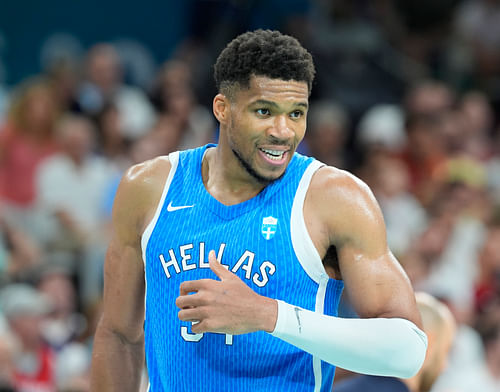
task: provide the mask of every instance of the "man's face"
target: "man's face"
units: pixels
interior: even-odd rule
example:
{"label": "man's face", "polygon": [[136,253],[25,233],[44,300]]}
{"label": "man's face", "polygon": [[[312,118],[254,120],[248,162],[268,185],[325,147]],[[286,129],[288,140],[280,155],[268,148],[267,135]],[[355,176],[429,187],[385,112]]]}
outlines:
{"label": "man's face", "polygon": [[259,76],[251,76],[249,89],[237,90],[230,102],[230,107],[228,119],[224,127],[227,131],[226,135],[220,135],[226,137],[229,146],[240,163],[250,175],[260,182],[264,184],[277,179],[283,175],[299,143],[303,139],[306,127],[306,115],[308,107],[308,87],[306,82],[287,81]]}

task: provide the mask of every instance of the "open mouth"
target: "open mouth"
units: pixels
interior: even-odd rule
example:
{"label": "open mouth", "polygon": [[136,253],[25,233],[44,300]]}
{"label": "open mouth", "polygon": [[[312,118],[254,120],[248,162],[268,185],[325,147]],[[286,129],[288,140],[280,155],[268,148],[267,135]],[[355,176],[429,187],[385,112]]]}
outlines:
{"label": "open mouth", "polygon": [[262,148],[259,149],[265,154],[265,156],[269,159],[275,161],[281,161],[286,151],[277,150]]}

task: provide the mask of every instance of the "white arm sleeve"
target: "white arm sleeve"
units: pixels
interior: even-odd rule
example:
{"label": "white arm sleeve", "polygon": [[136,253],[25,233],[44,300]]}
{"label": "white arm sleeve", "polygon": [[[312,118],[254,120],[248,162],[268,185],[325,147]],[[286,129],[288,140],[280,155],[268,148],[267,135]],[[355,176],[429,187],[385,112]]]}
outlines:
{"label": "white arm sleeve", "polygon": [[330,316],[303,309],[278,300],[278,316],[275,328],[271,334],[331,364],[359,373],[407,378],[411,377],[417,373],[425,358],[427,346],[427,335],[414,324],[406,319],[392,318],[349,319]]}

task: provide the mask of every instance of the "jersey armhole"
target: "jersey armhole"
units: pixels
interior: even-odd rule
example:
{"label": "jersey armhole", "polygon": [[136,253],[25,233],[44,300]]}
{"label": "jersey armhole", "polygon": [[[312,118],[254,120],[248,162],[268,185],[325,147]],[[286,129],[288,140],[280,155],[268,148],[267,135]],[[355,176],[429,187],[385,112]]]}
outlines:
{"label": "jersey armhole", "polygon": [[147,247],[149,240],[158,220],[163,207],[164,202],[175,173],[178,166],[179,156],[179,150],[168,155],[169,162],[171,163],[171,167],[164,186],[161,197],[153,217],[149,224],[146,227],[141,237],[141,244],[143,263],[146,264],[146,253]]}
{"label": "jersey armhole", "polygon": [[322,162],[315,160],[307,167],[299,183],[292,207],[291,216],[291,238],[293,247],[298,260],[304,270],[311,279],[318,283],[325,279],[326,272],[319,254],[310,236],[305,223],[303,210],[306,194],[314,174],[320,167],[325,166]]}

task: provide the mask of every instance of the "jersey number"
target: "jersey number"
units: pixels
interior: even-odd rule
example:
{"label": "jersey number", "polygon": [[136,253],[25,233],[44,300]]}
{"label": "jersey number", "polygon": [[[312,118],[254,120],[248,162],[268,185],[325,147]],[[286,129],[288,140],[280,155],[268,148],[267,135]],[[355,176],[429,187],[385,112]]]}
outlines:
{"label": "jersey number", "polygon": [[[190,332],[186,326],[181,326],[181,335],[184,340],[188,342],[198,342],[203,338],[204,334],[202,333],[196,333]],[[228,345],[232,345],[233,343],[233,335],[229,334],[225,334],[225,344]]]}

